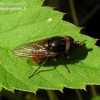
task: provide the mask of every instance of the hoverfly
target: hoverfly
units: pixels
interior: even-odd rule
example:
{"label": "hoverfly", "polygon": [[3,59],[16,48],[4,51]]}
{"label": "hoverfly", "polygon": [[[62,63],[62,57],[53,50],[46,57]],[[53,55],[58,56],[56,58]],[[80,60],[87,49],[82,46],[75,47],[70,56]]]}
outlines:
{"label": "hoverfly", "polygon": [[[54,61],[58,62],[56,58],[57,57],[63,56],[67,56],[69,52],[75,48],[80,47],[81,45],[81,47],[85,46],[85,43],[84,42],[74,41],[74,39],[72,37],[68,36],[63,37],[57,36],[55,37],[53,37],[46,39],[35,42],[33,42],[26,44],[23,45],[18,47],[14,50],[14,54],[17,56],[22,57],[27,57],[32,58],[32,60],[38,63],[42,63],[39,66],[33,73],[29,78],[30,78],[35,74],[38,69],[46,63],[52,58],[54,59]],[[67,68],[69,72],[70,72],[68,68]]]}

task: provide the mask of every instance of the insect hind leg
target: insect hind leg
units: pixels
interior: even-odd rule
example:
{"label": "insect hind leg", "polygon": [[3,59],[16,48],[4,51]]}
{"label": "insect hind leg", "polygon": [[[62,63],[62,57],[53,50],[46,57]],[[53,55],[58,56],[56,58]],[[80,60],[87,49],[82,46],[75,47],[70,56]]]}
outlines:
{"label": "insect hind leg", "polygon": [[32,74],[32,75],[28,77],[30,78],[34,76],[34,75],[37,71],[38,70],[51,59],[51,58],[52,57],[48,58],[43,62],[42,63]]}
{"label": "insect hind leg", "polygon": [[54,61],[57,62],[57,63],[62,65],[65,66],[66,69],[67,67],[68,73],[70,73],[70,71],[67,65],[66,67],[65,65],[60,63],[55,56]]}

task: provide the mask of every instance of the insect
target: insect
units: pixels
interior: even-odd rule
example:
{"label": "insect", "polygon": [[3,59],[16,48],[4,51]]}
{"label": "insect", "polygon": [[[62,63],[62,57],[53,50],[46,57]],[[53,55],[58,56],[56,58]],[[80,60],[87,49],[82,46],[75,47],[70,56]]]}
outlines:
{"label": "insect", "polygon": [[[38,63],[42,63],[39,66],[33,73],[29,78],[30,78],[36,73],[39,68],[45,64],[52,58],[55,59],[53,60],[59,63],[56,58],[62,56],[68,56],[69,52],[74,49],[76,48],[85,46],[85,43],[84,42],[74,41],[74,39],[72,37],[68,36],[63,37],[57,36],[55,37],[53,37],[46,39],[35,42],[33,42],[26,44],[23,45],[18,47],[14,50],[14,54],[17,56],[22,57],[27,57],[32,58],[32,60]],[[68,68],[67,67],[68,71],[69,72],[70,72]]]}

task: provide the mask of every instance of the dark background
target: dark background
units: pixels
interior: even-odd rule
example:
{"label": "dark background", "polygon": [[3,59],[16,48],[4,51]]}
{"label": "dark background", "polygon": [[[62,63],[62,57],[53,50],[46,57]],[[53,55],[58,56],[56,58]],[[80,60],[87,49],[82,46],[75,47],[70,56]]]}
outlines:
{"label": "dark background", "polygon": [[[82,35],[83,34],[85,34],[94,38],[99,39],[100,39],[100,24],[99,26],[100,20],[100,0],[46,0],[43,6],[47,6],[56,7],[55,10],[58,10],[62,12],[66,13],[63,18],[63,20],[70,22],[74,24],[75,24],[73,18],[75,16],[72,16],[71,9],[69,1],[74,1],[74,7],[77,17],[79,23],[76,25],[80,27],[86,27],[81,30]],[[63,89],[63,93],[60,91],[55,91],[39,90],[37,91],[36,95],[33,93],[24,92],[16,90],[15,89],[15,94],[11,92],[4,89],[1,91],[0,96],[0,100],[32,100],[91,100],[93,96],[94,97],[98,95],[99,97],[100,93],[100,86],[86,86],[86,91],[84,90],[78,90],[65,88]],[[55,99],[50,99],[50,97],[49,93],[53,93],[55,95]],[[98,43],[97,41],[96,45],[100,46],[100,42],[98,39]],[[53,94],[52,97],[54,97]]]}
{"label": "dark background", "polygon": [[[82,33],[97,39],[100,39],[100,24],[99,26],[100,20],[100,0],[53,0],[55,1],[51,0],[46,0],[44,4],[47,5],[54,7],[56,7],[56,10],[58,10],[67,14],[63,17],[63,20],[70,22],[74,24],[75,24],[73,20],[73,17],[75,16],[72,16],[71,9],[69,1],[74,1],[73,4],[74,2],[74,7],[77,17],[79,24],[76,26],[84,27],[84,29],[82,29],[81,33]],[[99,45],[100,45],[99,41],[98,44]]]}

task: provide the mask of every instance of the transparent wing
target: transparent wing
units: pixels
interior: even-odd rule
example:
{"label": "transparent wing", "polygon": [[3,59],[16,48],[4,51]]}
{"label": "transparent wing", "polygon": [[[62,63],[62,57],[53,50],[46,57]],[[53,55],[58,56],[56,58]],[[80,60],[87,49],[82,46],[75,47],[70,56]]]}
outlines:
{"label": "transparent wing", "polygon": [[40,41],[38,42],[33,42],[26,44],[23,45],[18,47],[14,50],[14,55],[21,57],[28,57],[41,56],[41,55],[46,56],[53,56],[57,55],[53,52],[51,52],[44,47],[44,42],[46,41]]}

